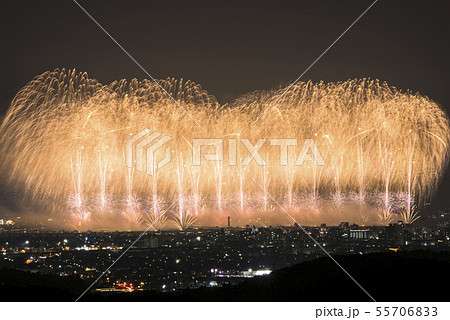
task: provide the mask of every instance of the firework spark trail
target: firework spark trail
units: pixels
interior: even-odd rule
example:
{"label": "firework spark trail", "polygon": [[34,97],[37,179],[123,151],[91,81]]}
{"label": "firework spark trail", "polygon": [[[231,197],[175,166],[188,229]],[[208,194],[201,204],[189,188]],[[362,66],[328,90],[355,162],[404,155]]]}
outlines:
{"label": "firework spark trail", "polygon": [[197,121],[176,101],[159,83],[159,82],[155,80],[149,72],[130,54],[112,35],[107,31],[104,28],[88,11],[75,0],[72,1],[93,21],[111,40],[130,58],[148,77],[174,102],[177,106],[181,108],[188,117],[197,125],[199,125]]}
{"label": "firework spark trail", "polygon": [[355,24],[374,6],[378,0],[375,0],[370,6],[363,11],[363,13],[358,16],[356,20],[353,21],[336,40],[321,53],[294,82],[287,87],[265,110],[258,116],[256,120],[253,121],[252,125],[255,125],[269,110],[275,106],[279,99],[288,92],[291,88],[297,84],[300,80],[318,61],[337,43]]}
{"label": "firework spark trail", "polygon": [[[0,175],[26,196],[27,200],[49,213],[67,216],[68,212],[88,227],[101,228],[101,220],[127,219],[141,225],[149,211],[156,215],[164,209],[164,203],[173,202],[183,187],[198,178],[198,182],[189,195],[182,196],[179,208],[169,219],[192,223],[194,217],[200,223],[217,225],[221,215],[234,214],[233,221],[244,221],[255,212],[270,223],[276,216],[270,200],[255,187],[245,182],[252,178],[263,183],[265,190],[302,219],[312,213],[311,223],[357,208],[355,215],[361,218],[371,212],[385,223],[396,215],[413,222],[421,205],[433,196],[447,164],[449,151],[449,123],[446,115],[438,105],[426,97],[398,90],[376,80],[364,79],[325,84],[308,82],[296,83],[286,94],[283,89],[250,93],[225,106],[219,105],[214,97],[193,82],[173,79],[160,80],[157,86],[153,81],[121,80],[104,86],[81,72],[56,70],[36,77],[17,94],[0,128]],[[144,128],[170,135],[174,158],[153,177],[125,166],[125,142]],[[192,141],[197,138],[224,138],[224,161],[219,163],[202,159],[202,166],[192,166]],[[325,160],[326,166],[319,166],[313,161],[306,161],[301,167],[295,164],[305,139],[313,139]],[[279,146],[271,145],[270,138],[283,139],[298,139],[298,145],[290,145],[287,165],[280,165]],[[255,146],[260,139],[267,139],[258,152],[269,165],[263,169],[249,153],[248,145]],[[201,127],[193,126],[190,119],[182,120],[184,111],[175,105],[165,91],[202,123]],[[250,125],[274,99],[278,99],[276,109],[272,109],[254,126]],[[236,146],[238,163],[229,161],[228,137]],[[201,153],[215,152],[207,146]],[[162,158],[162,150],[158,150],[155,157]],[[140,208],[134,212],[126,210],[132,207]]]}

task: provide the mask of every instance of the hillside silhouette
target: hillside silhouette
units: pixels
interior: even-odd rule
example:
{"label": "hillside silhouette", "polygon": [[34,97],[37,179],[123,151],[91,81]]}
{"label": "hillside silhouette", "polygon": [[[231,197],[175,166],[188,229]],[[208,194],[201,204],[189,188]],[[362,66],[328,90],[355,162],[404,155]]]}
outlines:
{"label": "hillside silhouette", "polygon": [[[126,293],[90,293],[83,296],[82,301],[372,301],[328,256],[309,262],[305,262],[273,272],[269,275],[248,279],[237,285],[212,288],[205,287],[168,293],[149,291]],[[450,256],[449,252],[414,251],[412,252],[382,253],[334,257],[358,283],[378,301],[446,301],[447,297],[441,294],[441,288],[448,288],[450,284],[448,275],[450,268]],[[0,275],[0,291],[9,293],[3,298],[7,301],[74,301],[89,284],[76,277],[62,277],[36,274],[15,270],[1,270]]]}

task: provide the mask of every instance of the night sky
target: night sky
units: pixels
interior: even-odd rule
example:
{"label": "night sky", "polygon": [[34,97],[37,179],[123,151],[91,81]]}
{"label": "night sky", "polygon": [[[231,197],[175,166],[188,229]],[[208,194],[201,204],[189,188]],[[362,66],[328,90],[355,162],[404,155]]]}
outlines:
{"label": "night sky", "polygon": [[[189,79],[199,83],[222,103],[226,103],[248,92],[259,89],[270,89],[294,80],[374,1],[337,1],[186,1],[93,1],[79,0],[80,4],[156,79],[169,77]],[[439,103],[450,113],[450,92],[448,84],[450,41],[449,7],[447,1],[395,1],[379,0],[302,79],[327,82],[367,77],[380,79],[400,89],[417,91]],[[75,68],[106,84],[118,79],[146,78],[145,74],[86,15],[72,0],[39,1],[3,0],[0,5],[0,68],[1,72],[0,115],[4,115],[14,95],[36,75],[57,68]],[[446,174],[435,204],[450,205],[450,173]],[[12,194],[2,192],[0,203],[10,206]]]}

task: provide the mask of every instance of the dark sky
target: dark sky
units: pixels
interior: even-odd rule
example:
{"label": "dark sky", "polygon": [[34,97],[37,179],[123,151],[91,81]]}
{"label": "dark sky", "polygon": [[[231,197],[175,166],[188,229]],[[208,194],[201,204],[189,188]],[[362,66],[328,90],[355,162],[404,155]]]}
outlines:
{"label": "dark sky", "polygon": [[[92,1],[80,0],[80,2],[118,42],[132,54],[154,78],[172,77],[189,79],[199,83],[223,103],[255,89],[269,89],[296,79],[373,1],[368,0],[340,1],[243,1],[188,1]],[[378,78],[401,89],[410,89],[428,96],[446,108],[450,108],[450,92],[448,85],[450,42],[449,6],[447,1],[396,1],[380,0],[302,79],[334,81],[365,77]],[[90,76],[105,84],[117,79],[145,78],[145,74],[90,20],[72,0],[40,1],[2,0],[0,7],[0,68],[1,72],[0,109],[1,115],[5,112],[16,92],[36,75],[48,70],[64,67],[88,72]],[[448,173],[438,198],[440,203],[450,203],[446,198],[450,188],[450,176]]]}

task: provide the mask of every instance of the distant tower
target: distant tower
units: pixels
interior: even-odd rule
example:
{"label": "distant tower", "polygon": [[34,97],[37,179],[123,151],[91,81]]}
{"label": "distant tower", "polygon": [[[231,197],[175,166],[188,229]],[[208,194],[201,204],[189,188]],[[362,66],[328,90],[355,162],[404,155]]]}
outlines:
{"label": "distant tower", "polygon": [[230,228],[230,223],[231,221],[230,216],[228,216],[228,228]]}

